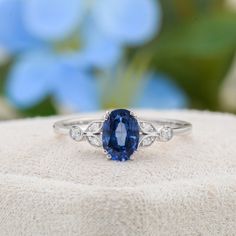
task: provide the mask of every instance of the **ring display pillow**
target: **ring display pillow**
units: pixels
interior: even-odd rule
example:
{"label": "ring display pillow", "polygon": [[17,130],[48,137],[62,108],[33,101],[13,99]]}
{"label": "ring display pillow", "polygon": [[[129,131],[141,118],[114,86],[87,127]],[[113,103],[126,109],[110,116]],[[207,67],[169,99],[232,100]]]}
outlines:
{"label": "ring display pillow", "polygon": [[0,235],[26,235],[35,235],[124,236],[203,235],[236,235],[236,116],[227,114],[192,111],[139,111],[136,113],[153,118],[166,118],[186,120],[193,124],[193,135],[176,137],[167,143],[161,143],[157,142],[148,148],[142,149],[136,153],[134,161],[119,162],[106,160],[102,151],[93,147],[86,142],[76,143],[68,137],[55,135],[52,128],[53,123],[62,117],[26,119],[24,120],[0,122]]}

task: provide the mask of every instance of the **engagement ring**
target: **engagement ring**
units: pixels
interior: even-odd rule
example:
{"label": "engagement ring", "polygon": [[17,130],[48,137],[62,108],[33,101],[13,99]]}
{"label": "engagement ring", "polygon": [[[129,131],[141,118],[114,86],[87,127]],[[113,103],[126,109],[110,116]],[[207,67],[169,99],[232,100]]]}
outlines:
{"label": "engagement ring", "polygon": [[86,140],[93,146],[103,148],[108,159],[119,161],[133,160],[133,154],[140,148],[151,146],[155,141],[162,142],[166,142],[170,140],[175,136],[189,133],[192,129],[192,125],[186,121],[167,119],[145,119],[141,117],[139,118],[131,111],[124,109],[117,109],[115,110],[106,112],[106,113],[103,119],[88,119],[80,118],[58,121],[53,126],[56,133],[69,135],[74,140],[79,142],[80,141]]}

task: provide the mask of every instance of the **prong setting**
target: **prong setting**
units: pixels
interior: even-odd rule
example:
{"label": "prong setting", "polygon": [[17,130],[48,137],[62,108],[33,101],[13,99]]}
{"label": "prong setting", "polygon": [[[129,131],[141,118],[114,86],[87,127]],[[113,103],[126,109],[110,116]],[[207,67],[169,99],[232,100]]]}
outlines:
{"label": "prong setting", "polygon": [[106,156],[107,160],[111,160],[112,158],[112,156],[111,155],[107,153]]}
{"label": "prong setting", "polygon": [[137,119],[137,116],[135,112],[131,111],[130,110],[130,115]]}
{"label": "prong setting", "polygon": [[129,160],[134,161],[135,159],[135,157],[136,151],[131,155]]}
{"label": "prong setting", "polygon": [[104,117],[105,120],[107,120],[111,112],[110,111],[106,111]]}

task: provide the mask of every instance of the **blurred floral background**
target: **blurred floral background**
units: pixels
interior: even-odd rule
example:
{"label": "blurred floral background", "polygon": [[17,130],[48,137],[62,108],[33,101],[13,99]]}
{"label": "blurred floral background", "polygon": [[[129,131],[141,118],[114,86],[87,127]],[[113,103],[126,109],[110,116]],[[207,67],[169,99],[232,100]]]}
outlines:
{"label": "blurred floral background", "polygon": [[0,119],[78,112],[84,112],[121,107],[149,108],[162,109],[189,108],[236,112],[236,0],[98,0],[0,0]]}

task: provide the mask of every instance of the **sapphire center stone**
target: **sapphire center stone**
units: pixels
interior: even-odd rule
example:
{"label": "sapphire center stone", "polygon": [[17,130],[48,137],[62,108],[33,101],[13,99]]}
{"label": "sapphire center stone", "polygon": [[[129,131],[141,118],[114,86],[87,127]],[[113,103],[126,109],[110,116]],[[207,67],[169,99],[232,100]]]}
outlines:
{"label": "sapphire center stone", "polygon": [[131,155],[137,150],[139,141],[139,126],[137,121],[135,117],[131,115],[130,111],[123,109],[112,110],[107,119],[104,121],[102,129],[102,137],[103,147],[111,157],[112,160],[120,161],[124,161],[129,160]]}

